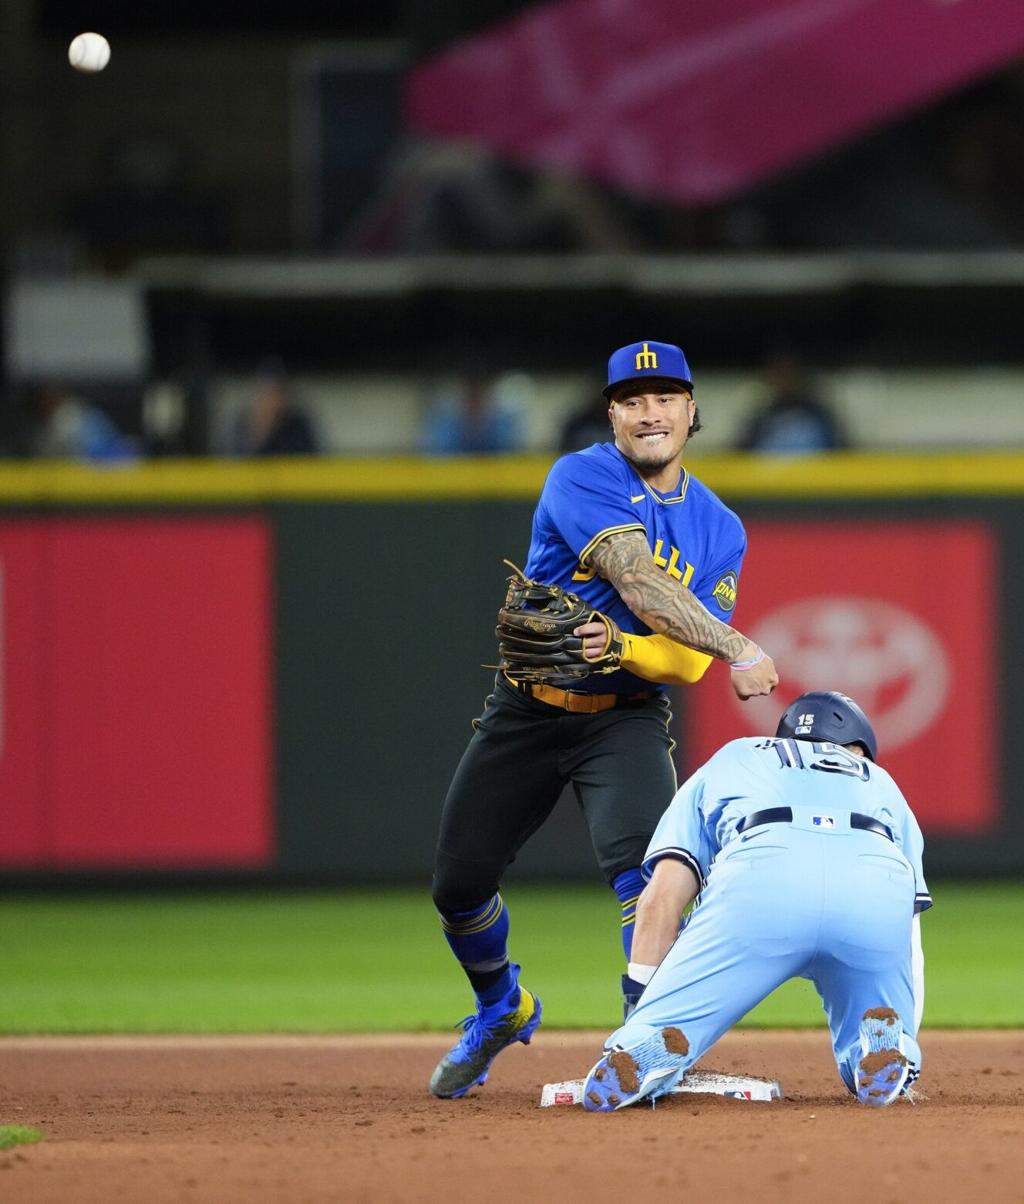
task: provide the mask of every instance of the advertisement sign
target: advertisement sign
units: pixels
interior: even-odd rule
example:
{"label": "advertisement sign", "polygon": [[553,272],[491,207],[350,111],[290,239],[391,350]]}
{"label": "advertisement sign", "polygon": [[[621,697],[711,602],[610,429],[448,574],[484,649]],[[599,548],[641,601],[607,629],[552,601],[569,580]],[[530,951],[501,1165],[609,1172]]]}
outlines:
{"label": "advertisement sign", "polygon": [[1024,49],[1024,9],[1019,0],[687,0],[564,0],[532,6],[514,20],[495,25],[419,65],[410,75],[406,104],[410,126],[423,132],[469,140],[534,166],[593,176],[627,190],[689,203],[718,203],[795,164],[822,153],[1017,60]]}
{"label": "advertisement sign", "polygon": [[8,868],[257,867],[269,864],[273,849],[272,657],[270,595],[271,543],[263,518],[136,518],[0,521],[0,797],[4,813],[0,834],[0,865]]}
{"label": "advertisement sign", "polygon": [[681,741],[688,773],[727,741],[742,735],[773,734],[781,712],[800,692],[835,688],[851,695],[866,710],[879,738],[879,759],[903,790],[927,835],[986,834],[994,829],[1000,809],[995,757],[997,712],[994,672],[997,576],[995,535],[982,523],[919,521],[901,523],[788,522],[748,523],[749,550],[740,585],[736,624],[774,656],[781,684],[772,697],[740,703],[726,683],[724,667],[713,666],[703,686],[688,693],[688,720]]}
{"label": "advertisement sign", "polygon": [[35,522],[13,524],[0,522],[0,811],[0,866],[33,866],[43,857],[50,828],[40,803],[47,766],[44,754],[46,711],[43,701],[42,663],[46,655],[45,622],[39,602],[39,581],[43,565],[43,525]]}

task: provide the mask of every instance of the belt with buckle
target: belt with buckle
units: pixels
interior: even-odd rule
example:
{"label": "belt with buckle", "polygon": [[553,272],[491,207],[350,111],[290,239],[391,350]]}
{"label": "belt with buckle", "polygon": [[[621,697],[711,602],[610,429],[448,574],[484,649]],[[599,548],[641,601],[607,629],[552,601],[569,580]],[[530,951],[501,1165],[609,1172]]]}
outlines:
{"label": "belt with buckle", "polygon": [[506,675],[506,679],[520,692],[534,699],[573,713],[593,714],[603,712],[619,706],[633,706],[640,705],[654,697],[654,692],[633,695],[607,694],[597,694],[563,689],[537,682],[518,682]]}
{"label": "belt with buckle", "polygon": [[[755,812],[745,817],[737,826],[737,833],[759,825],[780,822],[792,822],[793,818],[792,808],[787,807],[775,807]],[[876,833],[891,841],[895,840],[889,827],[872,817],[858,813],[850,813],[850,828],[864,830]]]}

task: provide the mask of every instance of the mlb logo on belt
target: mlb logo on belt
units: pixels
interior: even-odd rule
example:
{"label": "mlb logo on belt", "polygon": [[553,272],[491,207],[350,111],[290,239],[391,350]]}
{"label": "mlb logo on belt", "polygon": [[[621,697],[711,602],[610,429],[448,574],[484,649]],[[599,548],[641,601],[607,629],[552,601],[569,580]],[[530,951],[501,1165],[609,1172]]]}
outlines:
{"label": "mlb logo on belt", "polygon": [[835,829],[835,821],[834,817],[828,816],[822,816],[816,815],[812,817],[812,822],[814,826],[831,829]]}

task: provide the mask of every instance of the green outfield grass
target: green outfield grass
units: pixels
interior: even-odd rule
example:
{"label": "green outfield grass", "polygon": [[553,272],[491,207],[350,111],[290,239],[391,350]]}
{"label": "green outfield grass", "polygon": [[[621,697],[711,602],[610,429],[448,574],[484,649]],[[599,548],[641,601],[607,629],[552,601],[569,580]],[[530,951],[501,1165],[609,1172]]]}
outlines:
{"label": "green outfield grass", "polygon": [[[470,1009],[469,989],[452,962],[425,891],[8,895],[0,903],[0,1033],[145,1032],[354,1032],[446,1029]],[[1024,889],[1013,884],[939,884],[935,909],[923,917],[928,986],[925,1019],[930,1026],[1024,1027],[1024,961],[1015,954],[1024,925]],[[524,981],[542,995],[549,1027],[613,1027],[618,1013],[617,903],[601,888],[549,889],[514,887],[505,892],[513,920],[512,954],[527,966]],[[819,1004],[809,983],[787,984],[745,1021],[758,1026],[817,1026],[823,1021]]]}

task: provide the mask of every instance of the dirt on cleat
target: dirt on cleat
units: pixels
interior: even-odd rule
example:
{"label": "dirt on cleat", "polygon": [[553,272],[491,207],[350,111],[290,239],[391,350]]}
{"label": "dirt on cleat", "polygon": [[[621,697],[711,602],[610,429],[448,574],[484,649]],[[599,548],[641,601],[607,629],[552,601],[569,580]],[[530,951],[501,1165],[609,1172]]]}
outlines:
{"label": "dirt on cleat", "polygon": [[[866,1055],[859,1063],[859,1067],[862,1072],[873,1077],[888,1066],[900,1067],[908,1065],[908,1059],[897,1049],[884,1049]],[[898,1070],[888,1077],[888,1081],[893,1082],[900,1078]]]}
{"label": "dirt on cleat", "polygon": [[899,1019],[897,1012],[891,1008],[884,1007],[870,1009],[864,1013],[863,1019],[884,1021],[889,1025],[895,1024]]}
{"label": "dirt on cleat", "polygon": [[639,1090],[640,1082],[638,1075],[639,1066],[631,1054],[625,1051],[617,1051],[608,1056],[608,1064],[616,1073],[620,1087],[628,1094],[633,1094]]}
{"label": "dirt on cleat", "polygon": [[682,1031],[675,1027],[664,1028],[662,1035],[666,1051],[672,1054],[685,1056],[689,1051],[689,1043]]}

